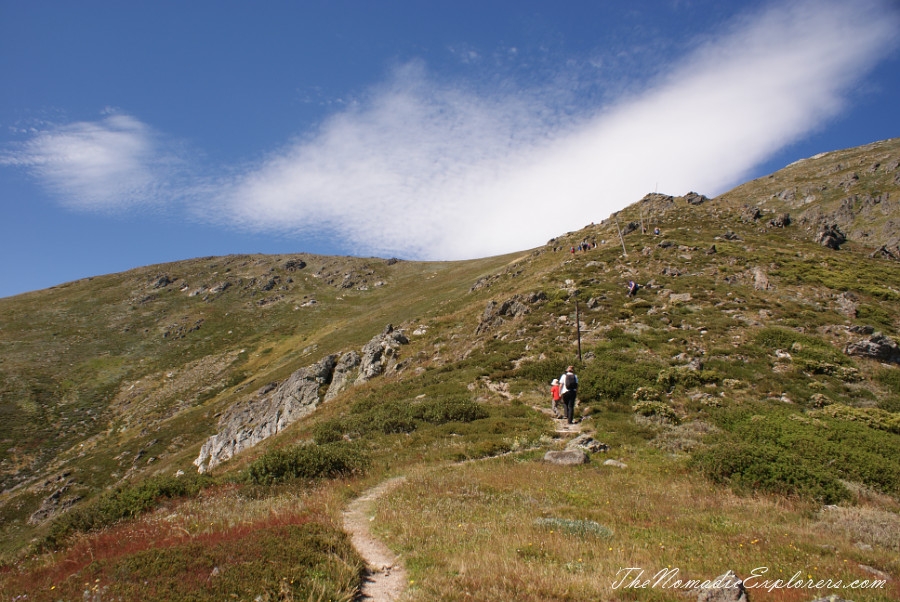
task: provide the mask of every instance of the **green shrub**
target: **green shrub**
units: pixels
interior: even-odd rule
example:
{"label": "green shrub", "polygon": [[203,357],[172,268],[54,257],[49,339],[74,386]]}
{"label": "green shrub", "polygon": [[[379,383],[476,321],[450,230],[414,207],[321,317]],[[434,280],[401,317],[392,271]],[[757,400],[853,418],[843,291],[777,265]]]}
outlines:
{"label": "green shrub", "polygon": [[850,492],[827,470],[807,465],[783,450],[773,446],[758,443],[729,442],[696,452],[691,462],[715,482],[731,485],[735,490],[762,491],[786,495],[797,495],[814,499],[822,503],[831,504],[850,498]]}
{"label": "green shrub", "polygon": [[890,390],[894,394],[900,395],[900,369],[896,368],[887,368],[877,371],[875,379]]}
{"label": "green shrub", "polygon": [[[760,409],[735,406],[710,411],[709,416],[724,432],[712,442],[706,454],[722,454],[724,458],[741,455],[734,451],[748,450],[747,455],[761,461],[796,466],[797,475],[784,467],[772,470],[767,479],[761,479],[761,487],[773,491],[785,491],[819,499],[835,499],[830,482],[841,480],[861,483],[891,495],[900,494],[900,437],[890,432],[869,427],[866,423],[830,417],[824,410],[814,412],[812,418],[791,409],[769,405],[763,414],[754,414]],[[749,481],[739,476],[734,482],[746,485]],[[821,480],[820,492],[809,483]],[[714,451],[719,447],[731,449],[731,453]],[[713,470],[713,464],[706,463],[707,470]],[[766,451],[754,454],[756,448]]]}
{"label": "green shrub", "polygon": [[343,440],[343,429],[340,420],[334,419],[315,425],[312,430],[313,439],[316,444],[320,445],[337,442]]}
{"label": "green shrub", "polygon": [[47,548],[56,548],[69,536],[77,532],[86,532],[106,527],[124,519],[133,518],[156,507],[161,499],[195,496],[205,487],[213,483],[211,477],[195,474],[187,474],[180,477],[168,476],[152,477],[138,483],[124,486],[103,494],[82,506],[74,508],[53,521],[48,534],[38,547]]}
{"label": "green shrub", "polygon": [[258,484],[269,484],[298,478],[307,479],[335,478],[361,472],[368,468],[368,459],[356,445],[345,442],[339,442],[320,445],[301,445],[286,449],[271,450],[255,461],[248,467],[248,477],[251,482]]}
{"label": "green shrub", "polygon": [[633,412],[639,415],[647,417],[655,417],[674,424],[680,423],[678,416],[672,408],[663,402],[657,401],[640,401],[632,407]]}
{"label": "green shrub", "polygon": [[660,401],[661,394],[657,389],[650,387],[640,387],[633,393],[632,397],[636,402],[649,401]]}
{"label": "green shrub", "polygon": [[808,373],[832,376],[844,382],[859,382],[862,378],[859,371],[856,367],[838,365],[833,363],[816,360],[805,359],[801,357],[794,360],[795,365],[803,371]]}
{"label": "green shrub", "polygon": [[824,415],[839,419],[859,422],[873,428],[893,433],[900,434],[900,414],[890,412],[877,408],[856,408],[837,403],[828,405],[821,409],[809,412],[809,416],[819,416]]}
{"label": "green shrub", "polygon": [[685,388],[691,388],[701,386],[708,383],[714,383],[722,380],[722,376],[718,371],[710,369],[697,370],[687,366],[674,366],[662,371],[658,374],[656,382],[661,387],[666,390],[672,390],[677,386],[681,386]]}
{"label": "green shrub", "polygon": [[489,417],[489,412],[483,406],[467,398],[445,398],[419,404],[413,410],[414,416],[418,419],[431,424],[444,424],[450,422],[470,422]]}
{"label": "green shrub", "polygon": [[812,366],[830,364],[846,366],[852,365],[850,359],[839,350],[826,341],[813,336],[803,334],[796,331],[780,328],[770,327],[762,330],[758,333],[755,339],[756,344],[762,347],[769,353],[777,349],[789,350],[795,363],[807,361]]}

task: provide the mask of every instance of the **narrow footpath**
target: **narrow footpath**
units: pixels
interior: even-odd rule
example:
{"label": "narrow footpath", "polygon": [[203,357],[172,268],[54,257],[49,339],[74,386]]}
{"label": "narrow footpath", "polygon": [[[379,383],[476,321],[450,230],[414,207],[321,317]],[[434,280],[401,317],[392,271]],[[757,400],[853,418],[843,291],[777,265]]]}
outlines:
{"label": "narrow footpath", "polygon": [[380,541],[375,538],[370,529],[372,506],[376,500],[401,484],[406,478],[401,476],[389,479],[366,491],[363,495],[351,502],[343,514],[343,528],[350,535],[352,543],[367,565],[365,577],[357,601],[376,602],[392,602],[397,600],[406,589],[407,574],[400,560]]}

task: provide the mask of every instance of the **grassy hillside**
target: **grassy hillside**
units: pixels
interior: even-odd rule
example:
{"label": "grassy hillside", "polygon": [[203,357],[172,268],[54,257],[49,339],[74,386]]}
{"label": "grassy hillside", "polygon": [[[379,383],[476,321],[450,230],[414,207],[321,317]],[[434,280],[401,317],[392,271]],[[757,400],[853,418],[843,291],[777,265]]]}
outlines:
{"label": "grassy hillside", "polygon": [[[371,525],[407,565],[410,600],[668,600],[677,595],[672,588],[616,586],[623,567],[643,567],[646,579],[673,566],[683,579],[712,579],[731,568],[744,578],[767,566],[766,578],[871,579],[893,576],[883,587],[849,591],[756,587],[753,600],[808,600],[834,593],[853,600],[891,600],[900,596],[900,366],[846,354],[846,346],[878,332],[900,341],[900,227],[900,139],[810,158],[712,199],[650,195],[608,219],[561,236],[536,250],[478,261],[433,263],[304,255],[212,257],[143,268],[0,300],[0,513],[1,593],[30,599],[352,599],[360,584],[363,563],[341,529],[340,511],[353,496],[391,476],[406,475],[406,482],[377,504]],[[361,347],[390,322],[410,338],[392,372],[346,391],[305,419],[202,476],[191,463],[226,407],[328,355]],[[578,368],[580,429],[610,446],[581,467],[553,466],[541,459],[570,439],[548,415],[548,383],[571,362]],[[848,239],[837,250],[817,243],[821,231],[836,228]],[[625,296],[629,279],[641,284],[636,297]],[[569,252],[585,240],[597,247]]]}

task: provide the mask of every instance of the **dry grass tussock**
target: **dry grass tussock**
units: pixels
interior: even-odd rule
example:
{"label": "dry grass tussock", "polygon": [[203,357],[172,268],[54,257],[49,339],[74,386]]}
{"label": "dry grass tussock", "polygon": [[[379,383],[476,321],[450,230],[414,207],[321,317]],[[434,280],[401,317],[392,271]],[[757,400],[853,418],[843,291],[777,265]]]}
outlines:
{"label": "dry grass tussock", "polygon": [[[535,459],[509,457],[419,473],[410,477],[405,485],[378,503],[372,527],[404,558],[410,574],[409,600],[514,600],[521,601],[630,599],[637,591],[614,586],[622,568],[641,567],[647,579],[664,569],[677,567],[681,579],[712,579],[731,568],[744,577],[757,567],[768,567],[769,575],[786,579],[798,570],[826,579],[867,579],[859,563],[895,572],[900,568],[897,555],[883,549],[865,552],[810,517],[808,504],[787,499],[761,496],[744,497],[712,486],[650,449],[626,459],[630,468],[623,470],[593,463],[577,469],[549,466]],[[680,597],[673,589],[653,588],[640,592],[645,600],[668,600]],[[900,592],[854,592],[854,600],[877,600]],[[753,600],[780,600],[785,593],[757,591]]]}
{"label": "dry grass tussock", "polygon": [[876,546],[896,552],[900,552],[900,517],[897,513],[870,507],[856,507],[826,506],[821,511],[818,525],[828,532],[848,538],[857,543],[872,546]]}

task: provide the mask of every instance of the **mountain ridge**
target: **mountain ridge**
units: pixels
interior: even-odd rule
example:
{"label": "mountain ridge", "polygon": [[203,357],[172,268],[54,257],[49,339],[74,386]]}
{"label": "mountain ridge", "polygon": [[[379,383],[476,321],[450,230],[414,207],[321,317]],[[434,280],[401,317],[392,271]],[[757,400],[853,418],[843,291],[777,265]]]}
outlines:
{"label": "mountain ridge", "polygon": [[[5,557],[18,572],[37,578],[21,554],[72,517],[82,517],[106,495],[196,469],[192,463],[224,412],[328,356],[359,349],[390,324],[409,337],[388,374],[335,395],[313,413],[212,470],[213,487],[253,488],[266,500],[265,482],[247,486],[248,475],[270,475],[293,445],[314,446],[327,456],[343,445],[362,445],[369,469],[335,451],[353,469],[337,480],[308,486],[301,480],[273,486],[317,493],[332,503],[376,477],[402,470],[419,474],[385,502],[402,508],[414,491],[425,498],[452,485],[436,481],[427,468],[444,461],[520,454],[523,464],[512,469],[543,474],[539,453],[564,444],[549,418],[531,408],[547,408],[546,384],[570,362],[579,367],[582,425],[608,442],[611,456],[649,467],[636,470],[649,488],[673,471],[717,499],[732,490],[773,497],[773,509],[788,495],[814,507],[848,502],[896,526],[899,492],[891,450],[899,450],[900,376],[891,361],[850,355],[849,346],[881,336],[894,341],[900,330],[897,234],[900,217],[900,138],[805,159],[711,199],[696,193],[674,196],[653,193],[599,222],[559,236],[538,248],[500,256],[459,262],[424,262],[295,254],[208,257],[150,266],[0,299],[0,407],[3,411],[0,503]],[[465,572],[450,579],[422,549],[408,549],[399,516],[384,528],[394,534],[393,544],[422,561],[411,578],[433,580],[417,599],[457,590]],[[822,526],[846,554],[860,540],[872,547],[860,559],[896,576],[900,568],[896,549],[879,536],[841,535]],[[823,473],[816,448],[835,454],[832,443],[816,439],[816,424],[856,449]],[[613,518],[573,502],[541,505],[541,512]],[[341,540],[338,518],[321,508],[305,517]],[[585,597],[613,595],[598,564]],[[326,578],[330,591],[353,591],[359,583],[346,576]],[[506,562],[520,571],[531,561],[521,542]],[[575,473],[598,485],[612,475],[587,468]],[[63,571],[55,584],[77,589],[77,577]],[[843,234],[844,241],[825,247],[821,233]],[[0,588],[22,593],[14,578],[0,578]],[[716,553],[737,564],[742,557],[718,547]],[[452,501],[467,489],[459,483],[446,493]],[[640,284],[635,297],[625,296],[628,280]],[[74,553],[69,539],[58,538],[53,545]],[[101,537],[104,529],[128,528],[106,525],[81,537]],[[235,522],[251,521],[248,502],[240,502],[245,514]],[[107,565],[86,563],[105,579]],[[745,525],[743,513],[733,510],[728,519]],[[465,473],[478,482],[485,478],[473,467]],[[539,498],[542,494],[520,481],[517,486]],[[548,581],[549,590],[560,592],[568,586]],[[519,529],[531,533],[540,528],[527,521]],[[817,535],[797,530],[811,546]],[[557,474],[574,492],[582,486]],[[497,585],[482,575],[484,592]],[[712,571],[707,559],[693,568]],[[610,530],[629,532],[625,521]],[[508,499],[502,511],[520,507]]]}

